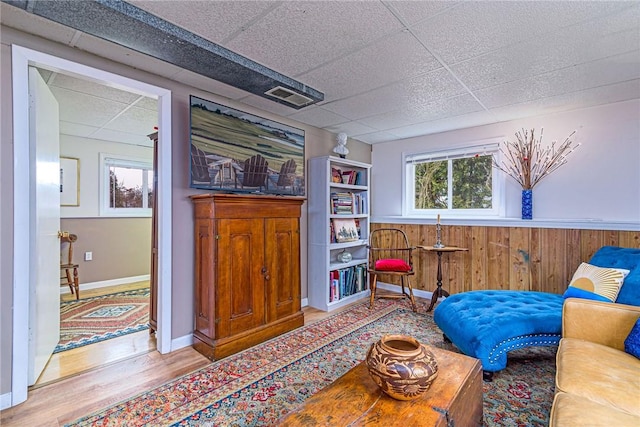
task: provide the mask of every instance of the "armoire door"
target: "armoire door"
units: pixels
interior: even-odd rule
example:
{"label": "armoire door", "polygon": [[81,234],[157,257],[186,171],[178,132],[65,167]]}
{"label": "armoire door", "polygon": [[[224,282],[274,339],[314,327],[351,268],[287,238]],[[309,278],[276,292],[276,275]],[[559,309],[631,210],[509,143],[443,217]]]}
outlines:
{"label": "armoire door", "polygon": [[216,339],[222,339],[265,324],[265,278],[267,274],[264,258],[264,221],[261,217],[257,219],[223,219],[217,220],[218,224],[216,238],[217,278],[215,303],[217,316],[215,320]]}
{"label": "armoire door", "polygon": [[265,250],[268,276],[266,281],[267,321],[271,322],[293,314],[300,311],[300,247],[299,224],[298,218],[267,218],[265,222]]}

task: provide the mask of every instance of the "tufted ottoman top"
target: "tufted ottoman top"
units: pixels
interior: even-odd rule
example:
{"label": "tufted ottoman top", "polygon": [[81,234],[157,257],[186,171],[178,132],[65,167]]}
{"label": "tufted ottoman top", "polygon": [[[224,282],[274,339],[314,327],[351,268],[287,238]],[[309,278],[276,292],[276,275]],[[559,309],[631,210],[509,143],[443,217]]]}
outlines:
{"label": "tufted ottoman top", "polygon": [[489,359],[494,357],[496,350],[515,337],[530,336],[541,334],[561,335],[562,306],[564,301],[562,295],[548,293],[527,291],[487,290],[485,291],[473,291],[451,295],[439,304],[434,311],[434,320],[448,338],[464,353],[482,359],[484,369],[489,369]]}

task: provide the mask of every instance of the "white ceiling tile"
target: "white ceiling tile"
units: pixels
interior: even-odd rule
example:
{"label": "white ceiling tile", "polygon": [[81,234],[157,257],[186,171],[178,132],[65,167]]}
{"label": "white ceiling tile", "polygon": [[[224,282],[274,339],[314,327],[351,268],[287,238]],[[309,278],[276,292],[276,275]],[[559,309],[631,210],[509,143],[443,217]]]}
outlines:
{"label": "white ceiling tile", "polygon": [[204,90],[211,93],[231,99],[237,100],[246,97],[249,93],[249,92],[239,89],[188,70],[182,70],[172,78],[186,85],[187,85]]}
{"label": "white ceiling tile", "polygon": [[640,78],[640,50],[632,53],[614,56],[586,64],[582,64],[519,80],[477,91],[475,93],[485,106],[489,108],[521,103],[534,100],[612,84]]}
{"label": "white ceiling tile", "polygon": [[380,132],[376,132],[354,136],[353,138],[366,143],[371,144],[382,142],[385,142],[397,139],[401,139],[398,136],[390,132],[382,131],[378,131]]}
{"label": "white ceiling tile", "polygon": [[77,31],[73,29],[56,23],[47,19],[36,16],[16,7],[4,3],[0,3],[0,23],[7,26],[21,31],[39,36],[67,45],[71,43]]}
{"label": "white ceiling tile", "polygon": [[510,105],[503,107],[493,108],[490,110],[496,117],[498,121],[507,121],[565,111],[569,111],[584,108],[611,103],[620,102],[640,98],[640,80],[631,80],[633,81],[624,82],[567,94],[540,99],[515,105]]}
{"label": "white ceiling tile", "polygon": [[93,53],[100,57],[105,58],[118,63],[126,64],[136,69],[142,70],[155,75],[159,75],[171,79],[177,74],[182,71],[182,68],[161,60],[118,44],[83,33],[73,46],[82,50]]}
{"label": "white ceiling tile", "polygon": [[419,113],[423,110],[425,105],[435,100],[450,97],[465,92],[464,88],[444,69],[440,69],[388,86],[364,93],[339,101],[323,104],[323,108],[356,120],[400,109]]}
{"label": "white ceiling tile", "polygon": [[158,127],[158,115],[156,111],[149,110],[141,108],[132,107],[124,114],[117,117],[105,125],[105,129],[114,130],[134,134],[142,132],[148,134],[154,132],[154,127]]}
{"label": "white ceiling tile", "polygon": [[77,123],[81,117],[84,124],[100,127],[116,116],[127,107],[127,104],[96,97],[82,93],[70,91],[66,89],[52,87],[52,92],[60,104],[64,104],[65,108],[60,108],[60,120],[67,121],[71,123]]}
{"label": "white ceiling tile", "polygon": [[240,102],[260,109],[266,111],[270,113],[275,114],[282,116],[288,116],[298,111],[296,109],[256,95],[250,95],[246,97],[241,99]]}
{"label": "white ceiling tile", "polygon": [[400,138],[408,138],[428,134],[443,132],[453,130],[485,125],[495,122],[495,116],[491,113],[483,110],[479,111],[435,120],[416,124],[399,128],[393,129],[393,133]]}
{"label": "white ceiling tile", "polygon": [[450,1],[401,1],[394,0],[386,3],[389,7],[397,12],[408,25],[411,25],[428,19],[434,16],[460,4],[461,3]]}
{"label": "white ceiling tile", "polygon": [[245,29],[250,23],[278,4],[274,2],[256,1],[217,1],[189,0],[180,7],[180,13],[176,13],[176,0],[167,1],[131,0],[128,2],[154,15],[183,28],[188,28],[193,33],[218,44],[238,31]]}
{"label": "white ceiling tile", "polygon": [[134,105],[138,108],[142,108],[156,112],[158,111],[158,100],[152,98],[144,97]]}
{"label": "white ceiling tile", "polygon": [[294,76],[370,43],[377,38],[399,31],[402,27],[398,21],[382,3],[369,1],[324,1],[320,2],[296,1],[282,2],[279,7],[228,42],[226,47],[259,63],[287,75]]}
{"label": "white ceiling tile", "polygon": [[441,64],[408,32],[400,32],[358,51],[296,77],[300,80],[325,93],[325,102],[340,99],[386,85],[440,68]]}
{"label": "white ceiling tile", "polygon": [[53,88],[79,93],[90,94],[96,98],[101,98],[127,104],[132,102],[139,98],[139,95],[133,93],[110,87],[97,83],[91,81],[85,80],[59,73],[55,73],[52,81],[47,81],[48,85]]}
{"label": "white ceiling tile", "polygon": [[288,116],[293,120],[299,121],[320,128],[345,122],[348,119],[344,117],[327,110],[321,107],[315,106],[310,106]]}
{"label": "white ceiling tile", "polygon": [[425,22],[422,26],[413,29],[421,40],[447,63],[452,64],[523,41],[533,39],[553,33],[558,29],[586,19],[604,15],[630,6],[614,2],[546,2],[514,1],[510,2],[468,1],[446,11]]}
{"label": "white ceiling tile", "polygon": [[413,116],[408,116],[404,110],[396,110],[398,111],[393,111],[375,115],[360,119],[358,121],[375,129],[389,129],[396,128],[413,124],[424,121]]}
{"label": "white ceiling tile", "polygon": [[[126,132],[109,129],[101,129],[89,137],[94,139],[118,142],[127,144],[131,144],[143,146],[153,146],[153,142],[145,135],[133,134]],[[153,129],[147,133],[150,134],[154,132]]]}
{"label": "white ceiling tile", "polygon": [[357,135],[369,133],[375,131],[376,129],[370,127],[355,121],[351,121],[343,123],[334,125],[326,127],[325,129],[331,132],[336,133],[344,132],[348,135]]}
{"label": "white ceiling tile", "polygon": [[640,48],[640,6],[606,18],[596,23],[591,22],[563,29],[557,33],[538,38],[538,39],[480,56],[451,67],[452,71],[471,89],[485,88],[562,68],[632,51]]}
{"label": "white ceiling tile", "polygon": [[91,126],[84,124],[74,123],[60,120],[59,126],[60,126],[59,130],[60,134],[75,136],[83,137],[87,137],[98,130],[99,128],[95,126]]}

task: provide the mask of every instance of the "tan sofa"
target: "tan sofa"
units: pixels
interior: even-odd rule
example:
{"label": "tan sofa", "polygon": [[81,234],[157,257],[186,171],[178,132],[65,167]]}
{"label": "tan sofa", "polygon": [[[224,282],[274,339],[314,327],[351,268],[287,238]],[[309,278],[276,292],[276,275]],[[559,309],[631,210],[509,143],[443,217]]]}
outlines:
{"label": "tan sofa", "polygon": [[640,359],[624,352],[624,341],[636,321],[640,316],[640,307],[620,304],[605,303],[582,299],[569,298],[564,303],[562,321],[562,335],[556,359],[557,367],[555,386],[555,395],[550,416],[550,426],[566,427],[571,426],[640,426]]}

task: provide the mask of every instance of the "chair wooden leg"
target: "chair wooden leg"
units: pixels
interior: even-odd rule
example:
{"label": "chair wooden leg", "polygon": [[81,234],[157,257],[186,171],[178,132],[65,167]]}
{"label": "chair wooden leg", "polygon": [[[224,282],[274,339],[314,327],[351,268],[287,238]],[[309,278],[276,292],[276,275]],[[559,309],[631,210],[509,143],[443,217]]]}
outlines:
{"label": "chair wooden leg", "polygon": [[76,300],[79,300],[79,285],[78,268],[76,267],[74,267],[73,272],[73,285],[75,289]]}
{"label": "chair wooden leg", "polygon": [[412,285],[411,285],[409,277],[407,277],[407,286],[409,290],[409,295],[412,307],[412,311],[417,312],[417,307],[415,301],[414,295],[413,294]]}
{"label": "chair wooden leg", "polygon": [[74,294],[74,289],[72,277],[70,269],[65,269],[66,278],[66,282],[68,285],[72,294]]}
{"label": "chair wooden leg", "polygon": [[372,309],[374,304],[375,295],[377,284],[377,274],[374,273],[371,278],[370,286],[371,290],[370,299],[370,304],[369,309]]}

